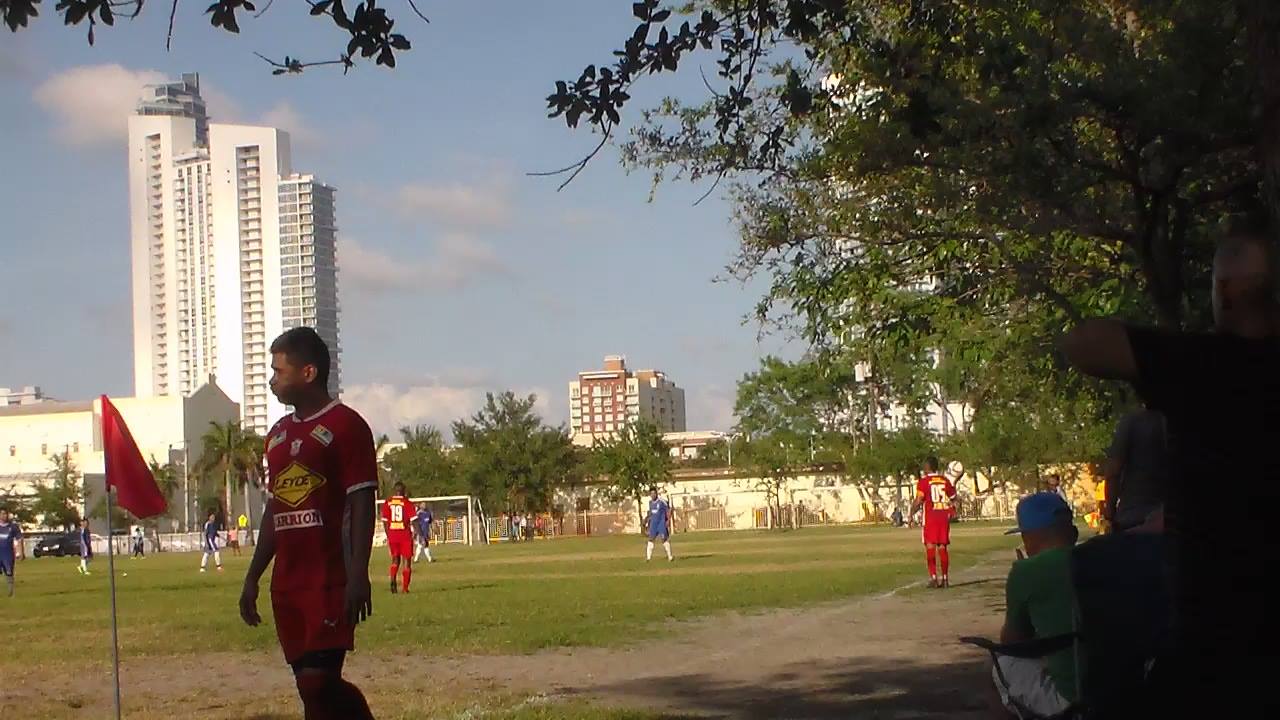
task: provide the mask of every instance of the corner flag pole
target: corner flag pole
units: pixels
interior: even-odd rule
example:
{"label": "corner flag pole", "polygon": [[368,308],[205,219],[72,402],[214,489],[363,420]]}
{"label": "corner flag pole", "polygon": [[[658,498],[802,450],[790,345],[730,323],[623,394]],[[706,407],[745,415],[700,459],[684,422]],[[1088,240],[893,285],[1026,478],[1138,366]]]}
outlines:
{"label": "corner flag pole", "polygon": [[114,571],[114,552],[113,547],[111,489],[110,485],[106,485],[104,489],[106,494],[107,536],[108,560],[111,604],[111,624],[113,663],[114,705],[115,716],[116,720],[121,720],[121,692],[119,671],[120,665],[118,643],[116,585]]}

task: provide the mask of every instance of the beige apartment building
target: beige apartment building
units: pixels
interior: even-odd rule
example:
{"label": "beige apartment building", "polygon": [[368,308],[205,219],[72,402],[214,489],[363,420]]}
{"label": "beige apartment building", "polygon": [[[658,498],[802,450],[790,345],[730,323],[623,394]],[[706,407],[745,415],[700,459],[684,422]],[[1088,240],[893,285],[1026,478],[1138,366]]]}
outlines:
{"label": "beige apartment building", "polygon": [[659,370],[628,370],[624,356],[612,355],[605,358],[603,369],[579,372],[577,379],[569,383],[570,427],[575,444],[590,446],[600,439],[612,437],[625,426],[642,419],[652,422],[664,433],[686,432],[685,392]]}

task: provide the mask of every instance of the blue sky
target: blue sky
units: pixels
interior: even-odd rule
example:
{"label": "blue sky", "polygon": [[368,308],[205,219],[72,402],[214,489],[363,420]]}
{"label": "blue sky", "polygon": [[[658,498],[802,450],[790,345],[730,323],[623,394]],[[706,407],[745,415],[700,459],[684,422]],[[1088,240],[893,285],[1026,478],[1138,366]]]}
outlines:
{"label": "blue sky", "polygon": [[[537,392],[551,423],[567,421],[566,384],[578,370],[595,367],[606,353],[624,353],[632,366],[661,368],[687,390],[691,428],[727,428],[736,379],[788,343],[777,335],[757,342],[758,326],[741,322],[765,289],[763,283],[714,282],[737,246],[729,208],[718,196],[693,207],[706,186],[664,184],[650,203],[648,173],[626,174],[609,148],[567,189],[556,193],[558,181],[525,174],[567,165],[595,144],[592,136],[545,117],[544,99],[554,80],[575,75],[586,62],[602,61],[633,29],[629,2],[595,0],[430,2],[420,3],[431,25],[402,12],[399,27],[415,43],[393,72],[363,63],[349,74],[318,68],[296,77],[273,77],[252,51],[309,58],[334,57],[344,44],[341,33],[292,2],[273,8],[261,19],[244,19],[239,37],[210,28],[198,2],[181,4],[172,51],[164,50],[166,9],[149,4],[141,18],[98,30],[96,46],[87,46],[82,29],[64,27],[48,2],[30,29],[0,40],[0,160],[6,187],[0,195],[0,385],[38,384],[60,399],[132,392],[124,122],[139,84],[186,71],[199,71],[214,120],[280,125],[292,133],[295,170],[313,172],[338,188],[341,325],[345,397],[383,431],[409,421],[443,424],[476,408],[486,389]],[[649,81],[638,87],[633,114],[665,93],[700,98],[706,93],[695,71]]]}

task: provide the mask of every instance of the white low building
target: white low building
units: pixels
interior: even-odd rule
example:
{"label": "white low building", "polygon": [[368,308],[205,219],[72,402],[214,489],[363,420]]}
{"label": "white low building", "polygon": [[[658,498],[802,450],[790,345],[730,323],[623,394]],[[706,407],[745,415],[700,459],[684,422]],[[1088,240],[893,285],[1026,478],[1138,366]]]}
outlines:
{"label": "white low building", "polygon": [[[54,456],[66,454],[84,479],[86,490],[82,515],[101,497],[104,468],[101,425],[101,402],[96,400],[75,402],[49,402],[0,408],[0,495],[20,499],[33,498],[38,484],[47,482],[54,467]],[[189,396],[167,396],[136,398],[112,398],[112,402],[120,411],[145,460],[177,465],[182,478],[179,489],[170,500],[170,528],[187,527],[202,521],[192,503],[196,496],[194,478],[188,478],[186,470],[199,459],[202,447],[201,440],[212,422],[238,421],[241,409],[216,384],[205,385]]]}

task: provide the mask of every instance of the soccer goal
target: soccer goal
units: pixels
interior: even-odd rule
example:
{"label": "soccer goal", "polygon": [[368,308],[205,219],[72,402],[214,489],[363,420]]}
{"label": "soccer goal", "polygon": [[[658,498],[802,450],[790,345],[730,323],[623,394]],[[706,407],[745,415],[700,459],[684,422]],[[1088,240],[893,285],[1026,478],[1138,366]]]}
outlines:
{"label": "soccer goal", "polygon": [[[420,503],[426,503],[433,517],[431,539],[432,545],[440,543],[473,545],[477,542],[488,543],[488,534],[483,525],[483,514],[478,497],[467,495],[451,496],[413,497],[408,499],[417,507]],[[386,543],[385,532],[381,521],[384,499],[378,499],[376,508],[375,545],[382,546]]]}

